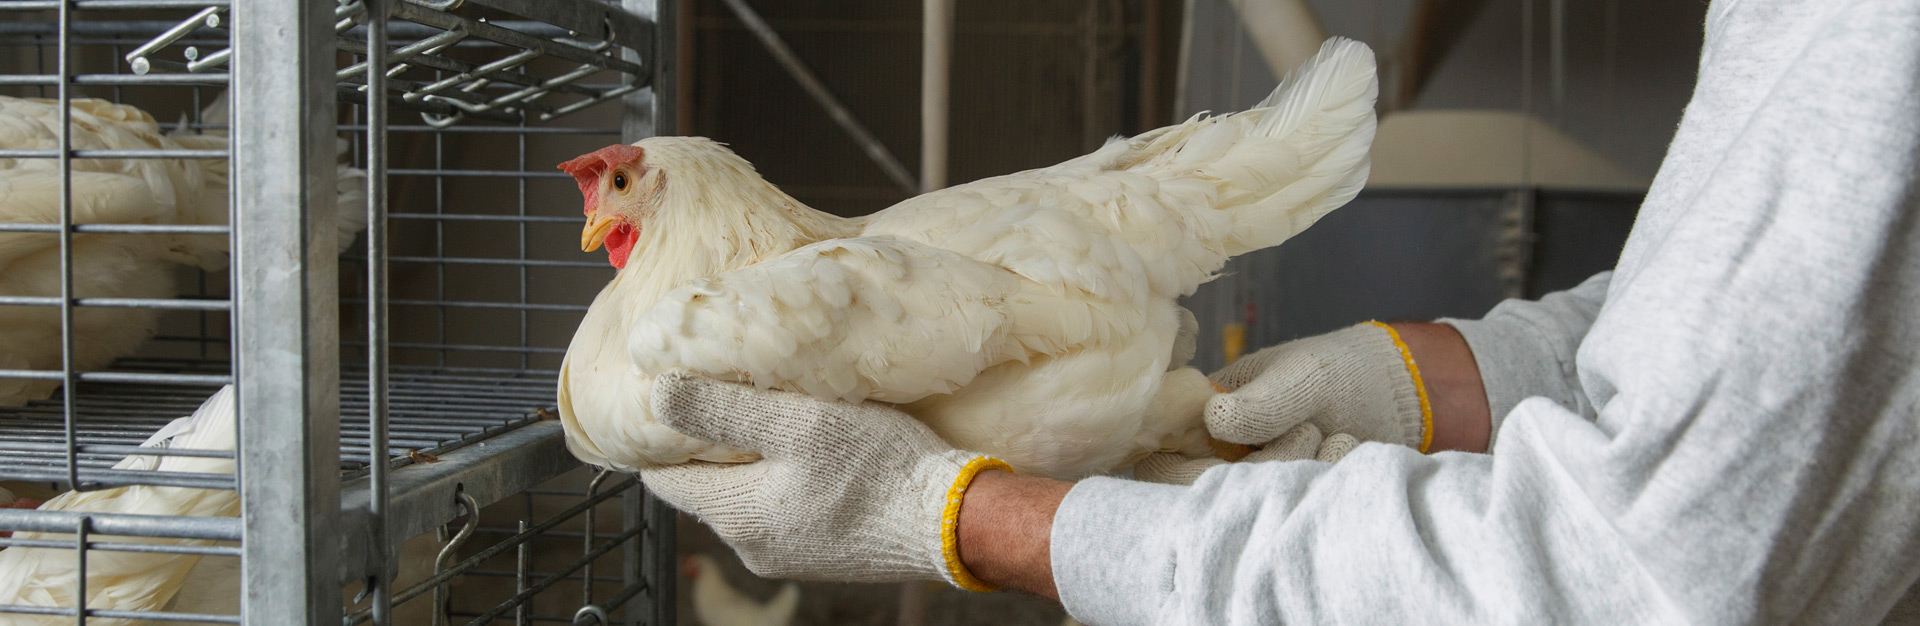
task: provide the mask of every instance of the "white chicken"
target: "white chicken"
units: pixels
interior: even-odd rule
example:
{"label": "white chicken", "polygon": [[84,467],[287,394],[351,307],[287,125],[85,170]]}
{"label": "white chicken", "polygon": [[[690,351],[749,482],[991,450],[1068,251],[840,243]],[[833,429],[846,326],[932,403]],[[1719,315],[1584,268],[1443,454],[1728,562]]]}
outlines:
{"label": "white chicken", "polygon": [[704,553],[686,556],[682,565],[682,574],[693,581],[691,596],[695,617],[702,626],[786,626],[792,622],[799,606],[800,590],[797,584],[788,582],[770,599],[763,603],[756,600],[728,583],[718,562]]}
{"label": "white chicken", "polygon": [[[118,610],[157,610],[164,606],[188,579],[188,572],[202,559],[201,555],[112,551],[90,551],[86,573],[87,607]],[[157,515],[224,517],[238,516],[240,504],[238,493],[228,490],[154,486],[130,486],[110,489],[62,494],[38,507],[42,510]],[[77,576],[76,563],[72,550],[18,547],[0,551],[0,604],[57,607],[74,607]],[[232,387],[228,385],[204,402],[192,415],[172,421],[143,443],[143,447],[233,451],[237,428]],[[230,474],[235,471],[232,459],[180,456],[164,457],[133,455],[115,464],[114,469]],[[211,546],[211,541],[167,538],[113,537],[110,541],[189,546]],[[71,617],[8,615],[18,624],[63,624],[73,622]],[[15,539],[71,540],[71,535],[19,532]],[[104,626],[129,625],[129,620],[93,618],[88,623]]]}
{"label": "white chicken", "polygon": [[1056,166],[990,178],[918,196],[867,217],[844,219],[810,209],[760,178],[749,164],[712,140],[663,136],[601,150],[561,165],[576,177],[586,202],[582,249],[605,246],[618,273],[593,302],[569,348],[559,378],[559,407],[571,451],[590,464],[626,469],[688,461],[743,462],[757,458],[751,452],[686,437],[656,423],[648,407],[651,376],[681,367],[703,375],[852,402],[871,400],[898,404],[956,446],[999,456],[1022,472],[1066,479],[1118,470],[1155,451],[1208,452],[1201,412],[1216,388],[1185,361],[1192,355],[1192,317],[1175,302],[1212,278],[1230,256],[1281,243],[1353,197],[1366,180],[1377,90],[1373,54],[1361,43],[1335,38],[1251,111],[1191,120],[1122,140]]}
{"label": "white chicken", "polygon": [[[229,209],[227,161],[211,159],[73,159],[71,165],[75,224],[139,224],[208,225],[227,224]],[[227,266],[228,237],[222,235],[89,234],[74,235],[72,248],[74,291],[76,297],[175,298],[175,263],[217,272]],[[90,99],[72,101],[72,146],[76,149],[219,149],[227,146],[226,131],[164,134],[151,115],[135,107]],[[155,333],[160,311],[151,308],[83,307],[74,311],[75,367],[83,371],[103,369],[115,359],[129,355]],[[0,369],[58,370],[62,365],[59,309],[42,306],[0,306]],[[49,224],[59,222],[60,174],[56,159],[0,159],[0,222]],[[61,292],[59,237],[50,233],[0,232],[0,295],[58,297]],[[0,96],[0,149],[58,149],[58,105],[52,101]],[[337,168],[338,225],[342,250],[365,225],[365,178],[363,172],[342,165]],[[46,380],[0,379],[0,407],[47,397],[60,382]],[[202,121],[223,126],[229,116],[224,95],[207,108]]]}
{"label": "white chicken", "polygon": [[[238,614],[241,589],[240,561],[237,557],[93,550],[88,556],[88,607],[98,609],[228,615]],[[236,491],[152,486],[131,486],[97,491],[63,493],[43,503],[21,498],[11,508],[176,516],[238,516],[240,504]],[[70,549],[10,548],[0,551],[0,604],[66,608],[74,604],[75,560]],[[192,415],[172,421],[143,443],[142,447],[234,451],[237,430],[231,385],[207,399]],[[394,560],[398,567],[394,589],[403,589],[432,575],[440,544],[430,532],[404,542]],[[116,463],[115,469],[231,474],[235,468],[233,460],[201,457],[160,457],[135,455]],[[424,596],[394,607],[394,624],[425,624],[431,622],[432,602]],[[111,541],[210,547],[217,542],[166,538],[113,537]],[[68,624],[72,618],[0,614],[2,624]],[[90,618],[89,624],[120,626],[203,623]],[[71,535],[21,532],[17,538],[71,540]]]}

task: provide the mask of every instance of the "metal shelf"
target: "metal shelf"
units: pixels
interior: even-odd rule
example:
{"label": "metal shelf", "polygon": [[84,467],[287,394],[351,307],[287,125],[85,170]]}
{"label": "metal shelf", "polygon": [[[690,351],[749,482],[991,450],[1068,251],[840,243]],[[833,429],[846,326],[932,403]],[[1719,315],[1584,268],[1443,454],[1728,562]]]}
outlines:
{"label": "metal shelf", "polygon": [[[508,123],[554,120],[583,109],[620,98],[650,85],[653,73],[647,54],[654,48],[654,24],[610,4],[588,0],[486,0],[448,1],[407,0],[379,4],[394,20],[385,36],[385,87],[391,107],[420,113],[429,126],[446,127],[471,119]],[[126,68],[139,77],[160,77],[224,79],[230,63],[230,18],[225,4],[210,2],[179,23],[150,21],[83,25],[69,35],[136,46],[125,55]],[[366,99],[369,2],[353,1],[334,9],[335,45],[357,59],[334,72],[340,102],[363,105]],[[0,36],[12,39],[57,36],[59,29],[44,25],[0,27]],[[616,75],[616,81],[586,82],[589,77]]]}
{"label": "metal shelf", "polygon": [[[445,455],[460,448],[532,424],[553,415],[555,379],[549,372],[515,373],[422,367],[395,366],[391,373],[389,465],[396,468]],[[190,413],[219,386],[200,384],[137,384],[82,382],[76,395],[77,456],[82,482],[102,486],[146,484],[232,488],[231,476],[188,475],[192,480],[178,481],[160,472],[116,472],[109,469],[167,422]],[[59,395],[20,407],[0,407],[0,481],[59,482],[66,481],[63,397]],[[367,377],[364,367],[348,368],[341,377],[341,478],[356,479],[368,471]],[[227,362],[126,358],[115,365],[114,372],[171,375],[211,376],[227,373]]]}

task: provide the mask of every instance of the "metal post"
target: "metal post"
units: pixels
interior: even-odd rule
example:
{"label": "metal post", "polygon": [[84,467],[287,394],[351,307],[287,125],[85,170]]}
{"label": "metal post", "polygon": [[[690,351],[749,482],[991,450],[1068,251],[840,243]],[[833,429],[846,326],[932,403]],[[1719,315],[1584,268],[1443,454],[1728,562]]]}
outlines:
{"label": "metal post", "polygon": [[232,89],[233,110],[232,157],[234,328],[233,358],[240,423],[238,451],[242,534],[242,616],[247,624],[338,624],[341,618],[339,567],[339,372],[334,163],[334,37],[331,2],[244,2],[234,3]]}
{"label": "metal post", "polygon": [[366,134],[367,214],[367,334],[369,458],[370,568],[365,587],[371,590],[371,622],[377,626],[390,626],[395,565],[389,557],[399,551],[390,529],[388,464],[389,434],[389,311],[387,214],[387,77],[388,15],[387,0],[364,0],[367,12]]}
{"label": "metal post", "polygon": [[[621,575],[624,588],[646,581],[648,589],[621,608],[622,620],[627,626],[653,625],[668,626],[678,623],[675,614],[676,589],[674,511],[637,486],[622,493],[622,532],[645,528],[641,534],[623,543]],[[625,52],[624,57],[651,70],[650,87],[623,96],[622,141],[633,142],[647,137],[677,135],[679,71],[679,20],[689,17],[678,14],[682,4],[674,0],[621,0],[621,7],[651,22],[655,33],[651,58],[641,60],[632,49]]]}
{"label": "metal post", "polygon": [[952,0],[923,0],[923,53],[921,89],[922,136],[920,192],[924,193],[946,187],[948,178],[950,89],[951,62],[955,8]]}
{"label": "metal post", "polygon": [[62,353],[62,395],[67,476],[70,488],[76,491],[88,490],[88,486],[81,483],[78,475],[76,393],[74,318],[73,226],[71,83],[70,51],[72,5],[68,2],[61,2],[58,9],[59,26],[56,63],[59,82],[56,87],[59,124],[59,151],[57,165],[60,175],[59,219],[60,223],[59,255],[61,295],[60,310]]}

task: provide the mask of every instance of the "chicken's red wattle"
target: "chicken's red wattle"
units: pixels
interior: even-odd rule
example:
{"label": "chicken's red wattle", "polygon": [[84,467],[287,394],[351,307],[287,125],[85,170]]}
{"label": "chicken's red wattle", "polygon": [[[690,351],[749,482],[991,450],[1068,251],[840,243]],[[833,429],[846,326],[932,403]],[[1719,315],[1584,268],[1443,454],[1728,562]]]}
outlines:
{"label": "chicken's red wattle", "polygon": [[628,256],[634,243],[636,232],[634,228],[629,224],[623,222],[616,225],[609,231],[604,240],[604,244],[607,250],[610,264],[614,267],[623,269],[627,262]]}

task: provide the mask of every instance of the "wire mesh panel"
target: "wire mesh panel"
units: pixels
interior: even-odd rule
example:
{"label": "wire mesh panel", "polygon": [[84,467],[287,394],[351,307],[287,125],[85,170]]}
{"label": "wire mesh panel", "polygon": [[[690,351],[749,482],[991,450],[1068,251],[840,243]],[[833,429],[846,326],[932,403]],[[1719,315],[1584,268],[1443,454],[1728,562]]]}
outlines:
{"label": "wire mesh panel", "polygon": [[652,0],[356,0],[334,3],[233,3],[217,0],[0,0],[0,506],[0,576],[27,583],[16,596],[0,596],[0,622],[117,624],[146,618],[181,623],[671,623],[671,515],[626,476],[584,477],[562,443],[553,408],[556,369],[572,330],[610,269],[568,247],[579,224],[570,179],[551,165],[583,151],[653,133],[654,84],[669,85]]}

